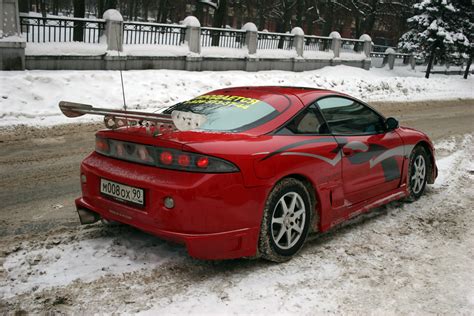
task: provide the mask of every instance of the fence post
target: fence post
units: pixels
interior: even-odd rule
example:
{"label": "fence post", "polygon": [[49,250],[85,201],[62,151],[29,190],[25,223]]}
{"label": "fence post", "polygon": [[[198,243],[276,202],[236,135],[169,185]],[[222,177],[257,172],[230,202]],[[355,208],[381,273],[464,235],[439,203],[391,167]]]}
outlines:
{"label": "fence post", "polygon": [[25,48],[26,44],[23,38],[20,37],[21,33],[19,15],[18,0],[0,0],[0,39],[2,39],[0,42],[0,70],[25,70]]}
{"label": "fence post", "polygon": [[372,42],[371,38],[368,34],[364,34],[360,36],[359,40],[364,41],[363,47],[363,51],[366,57],[366,58],[370,58],[370,55],[372,51]]}
{"label": "fence post", "polygon": [[395,55],[396,53],[394,49],[392,48],[387,48],[385,52],[386,55],[387,53],[387,57],[390,71],[391,70],[393,70],[395,61]]}
{"label": "fence post", "polygon": [[107,50],[123,51],[123,18],[119,11],[114,9],[110,9],[104,12],[103,17],[106,20],[105,33],[107,40]]}
{"label": "fence post", "polygon": [[292,33],[294,36],[294,47],[296,48],[297,56],[299,57],[303,57],[304,47],[304,32],[302,28],[298,27],[294,27],[291,31],[291,35]]}
{"label": "fence post", "polygon": [[409,58],[409,63],[410,65],[412,70],[415,70],[416,62],[414,55],[415,54],[411,54]]}
{"label": "fence post", "polygon": [[256,54],[257,50],[258,30],[255,24],[251,22],[248,22],[242,26],[242,30],[246,31],[245,42],[245,46],[247,47],[249,55],[251,55]]}
{"label": "fence post", "polygon": [[368,34],[364,34],[360,36],[359,40],[364,41],[363,46],[363,53],[364,53],[366,57],[364,61],[363,62],[363,67],[365,70],[369,70],[371,66],[371,54],[373,47],[372,41],[370,36]]}
{"label": "fence post", "polygon": [[332,38],[331,49],[332,50],[334,54],[334,58],[339,58],[340,56],[340,51],[342,43],[341,36],[338,31],[334,31],[329,34],[330,39],[331,38]]}
{"label": "fence post", "polygon": [[187,42],[189,49],[189,51],[193,53],[200,54],[201,52],[201,42],[200,38],[201,36],[201,32],[200,28],[201,26],[199,21],[196,17],[192,16],[188,16],[183,20],[182,24],[186,26],[187,27],[185,37],[185,41]]}

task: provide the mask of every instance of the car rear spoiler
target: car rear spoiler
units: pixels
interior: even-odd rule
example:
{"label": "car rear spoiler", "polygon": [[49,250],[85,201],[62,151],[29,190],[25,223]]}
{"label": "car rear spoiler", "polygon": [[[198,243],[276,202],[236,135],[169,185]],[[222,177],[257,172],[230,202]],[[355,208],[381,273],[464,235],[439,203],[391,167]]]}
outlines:
{"label": "car rear spoiler", "polygon": [[114,129],[127,126],[156,126],[162,129],[173,130],[177,129],[171,114],[161,114],[133,111],[116,110],[101,108],[96,108],[91,105],[64,101],[59,101],[59,107],[64,115],[71,118],[78,117],[86,114],[103,115],[105,126],[110,129]]}

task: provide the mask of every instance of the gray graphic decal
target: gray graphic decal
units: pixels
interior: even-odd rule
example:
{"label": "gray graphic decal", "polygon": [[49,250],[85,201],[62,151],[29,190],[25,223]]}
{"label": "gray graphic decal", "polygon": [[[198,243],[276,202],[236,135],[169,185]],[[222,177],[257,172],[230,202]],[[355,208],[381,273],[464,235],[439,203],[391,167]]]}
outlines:
{"label": "gray graphic decal", "polygon": [[375,144],[368,145],[359,141],[354,141],[345,143],[342,139],[339,139],[339,147],[335,149],[336,156],[332,159],[320,155],[309,153],[301,152],[285,151],[293,148],[312,143],[329,142],[334,140],[330,138],[322,138],[318,139],[308,140],[285,146],[267,155],[263,160],[267,159],[275,155],[280,154],[283,156],[303,156],[318,159],[335,166],[341,161],[343,154],[342,148],[348,148],[357,151],[352,155],[346,158],[353,164],[362,164],[368,162],[371,169],[380,164],[381,164],[384,173],[385,181],[391,181],[400,178],[401,172],[397,162],[394,157],[399,156],[408,156],[414,147],[416,145],[404,145],[389,149],[383,146]]}
{"label": "gray graphic decal", "polygon": [[285,155],[303,156],[310,157],[314,158],[319,159],[328,163],[334,166],[341,160],[342,156],[342,152],[340,150],[333,159],[330,159],[323,156],[308,153],[296,152],[285,152],[281,154],[287,156]]}

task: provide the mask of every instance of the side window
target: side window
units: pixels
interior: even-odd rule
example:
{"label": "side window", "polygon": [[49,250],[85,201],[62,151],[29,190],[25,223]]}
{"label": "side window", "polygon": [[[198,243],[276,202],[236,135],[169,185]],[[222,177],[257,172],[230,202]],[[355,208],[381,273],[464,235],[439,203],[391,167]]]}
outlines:
{"label": "side window", "polygon": [[378,134],[385,131],[385,125],[381,116],[366,106],[350,99],[339,97],[330,97],[319,100],[317,103],[324,117],[327,122],[332,133],[336,134],[349,135]]}
{"label": "side window", "polygon": [[314,104],[308,107],[302,112],[295,117],[286,127],[290,131],[295,134],[325,134],[330,133],[316,105]]}

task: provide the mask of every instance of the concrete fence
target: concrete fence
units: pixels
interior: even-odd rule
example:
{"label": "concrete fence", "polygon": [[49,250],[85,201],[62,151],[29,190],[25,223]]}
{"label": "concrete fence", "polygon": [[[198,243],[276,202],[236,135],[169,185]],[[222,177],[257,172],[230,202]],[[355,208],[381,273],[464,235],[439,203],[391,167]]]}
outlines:
{"label": "concrete fence", "polygon": [[[8,16],[15,16],[16,19],[8,32],[0,33],[0,53],[1,69],[75,69],[79,70],[120,69],[177,69],[194,71],[209,70],[243,70],[247,71],[276,70],[302,71],[343,64],[369,70],[371,66],[371,58],[383,58],[382,66],[388,63],[392,70],[398,58],[407,58],[391,51],[380,53],[373,52],[373,45],[370,35],[364,34],[358,39],[342,38],[338,32],[331,32],[328,37],[323,36],[305,35],[303,30],[297,26],[287,33],[259,31],[254,23],[246,23],[241,30],[205,27],[201,27],[199,20],[192,16],[185,18],[180,25],[123,21],[121,14],[116,10],[109,10],[105,12],[102,19],[86,19],[31,16],[18,13],[17,0],[0,0],[0,4],[10,3],[9,7],[3,6],[4,15],[0,17],[0,25],[4,25],[3,21],[8,21]],[[73,52],[63,53],[55,53],[76,39],[78,27],[85,46],[94,48],[94,53],[78,55]],[[49,47],[54,53],[34,53],[34,48],[42,50]],[[139,55],[133,53],[137,50],[141,50]],[[25,57],[25,45],[28,51]]]}

